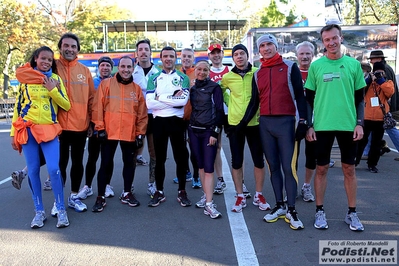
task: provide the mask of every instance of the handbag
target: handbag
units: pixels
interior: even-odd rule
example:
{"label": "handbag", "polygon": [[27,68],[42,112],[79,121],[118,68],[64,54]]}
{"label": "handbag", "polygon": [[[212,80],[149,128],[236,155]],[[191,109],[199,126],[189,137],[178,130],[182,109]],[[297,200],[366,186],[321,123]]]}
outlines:
{"label": "handbag", "polygon": [[384,116],[383,117],[383,128],[386,129],[391,129],[395,127],[396,127],[397,121],[395,120],[390,112],[386,112],[385,109],[385,105],[381,103],[380,99],[377,93],[376,92],[374,85],[373,87],[374,91],[376,96],[378,97],[379,105],[382,111]]}

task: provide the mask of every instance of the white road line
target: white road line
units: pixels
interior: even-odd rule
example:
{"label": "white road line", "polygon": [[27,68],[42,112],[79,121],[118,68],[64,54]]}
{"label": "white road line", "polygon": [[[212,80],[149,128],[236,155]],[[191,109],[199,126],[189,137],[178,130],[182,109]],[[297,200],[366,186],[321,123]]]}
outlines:
{"label": "white road line", "polygon": [[9,129],[2,129],[1,128],[0,133],[6,133],[12,131]]}
{"label": "white road line", "polygon": [[227,161],[223,149],[221,149],[221,153],[223,168],[223,176],[226,183],[227,188],[224,192],[224,197],[226,206],[226,210],[231,230],[236,253],[237,260],[239,266],[246,265],[253,265],[255,266],[259,264],[246,223],[242,212],[240,213],[233,213],[229,208],[234,205],[236,195],[234,185],[231,174],[228,162]]}
{"label": "white road line", "polygon": [[0,185],[1,185],[7,182],[12,180],[12,177],[7,177],[9,178],[6,178],[0,181]]}

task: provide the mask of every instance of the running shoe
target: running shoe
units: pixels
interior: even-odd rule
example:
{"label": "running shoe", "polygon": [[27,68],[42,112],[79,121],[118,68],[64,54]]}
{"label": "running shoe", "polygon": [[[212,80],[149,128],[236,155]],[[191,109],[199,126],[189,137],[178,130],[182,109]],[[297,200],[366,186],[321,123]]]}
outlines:
{"label": "running shoe", "polygon": [[67,216],[67,212],[64,210],[60,210],[58,214],[58,220],[56,226],[57,228],[61,228],[68,227],[69,225],[69,221]]}
{"label": "running shoe", "polygon": [[123,204],[127,204],[132,207],[135,207],[140,205],[140,203],[131,192],[127,192],[126,194],[121,197],[121,199],[120,199]]}
{"label": "running shoe", "polygon": [[88,187],[86,184],[84,187],[80,189],[77,195],[79,198],[83,200],[92,195],[93,195],[93,191],[91,187]]}
{"label": "running shoe", "polygon": [[192,188],[197,189],[202,188],[202,186],[201,182],[199,178],[197,178],[197,181],[194,177],[192,183]]}
{"label": "running shoe", "polygon": [[146,165],[148,165],[148,161],[145,160],[143,156],[138,156],[140,157],[137,157],[136,161],[136,165],[148,166]]}
{"label": "running shoe", "polygon": [[334,167],[335,163],[335,161],[334,160],[330,160],[329,164],[329,168],[330,168]]}
{"label": "running shoe", "polygon": [[285,216],[285,222],[289,223],[290,224],[290,228],[294,230],[299,230],[304,228],[303,223],[299,220],[298,215],[299,214],[295,211],[297,210],[291,210],[293,211],[288,211]]}
{"label": "running shoe", "polygon": [[43,188],[43,190],[47,191],[52,190],[52,187],[50,179],[46,179],[48,180],[44,181]]}
{"label": "running shoe", "polygon": [[233,212],[238,212],[236,213],[243,211],[241,210],[247,206],[246,204],[246,200],[244,196],[244,198],[239,196],[236,196],[236,201],[231,210]]}
{"label": "running shoe", "polygon": [[15,188],[19,190],[21,189],[21,185],[23,180],[26,176],[27,175],[24,171],[20,170],[16,170],[18,171],[14,171],[11,176],[12,178],[12,184]]}
{"label": "running shoe", "polygon": [[56,205],[56,203],[55,201],[51,210],[51,216],[53,217],[57,217],[58,213],[59,213],[58,209]]}
{"label": "running shoe", "polygon": [[113,197],[114,197],[115,193],[114,195],[113,187],[111,185],[107,184],[106,186],[105,195],[106,198]]}
{"label": "running shoe", "polygon": [[243,193],[246,199],[247,198],[251,198],[251,194],[243,182]]}
{"label": "running shoe", "polygon": [[257,198],[257,196],[255,196],[253,201],[253,205],[258,206],[259,209],[263,211],[270,210],[270,204],[267,203],[265,197],[261,194],[259,194]]}
{"label": "running shoe", "polygon": [[[189,170],[186,174],[186,182],[188,182],[192,181],[192,175],[190,171]],[[178,178],[179,177],[175,177],[173,180],[174,183],[177,184],[179,183]]]}
{"label": "running shoe", "polygon": [[204,208],[206,203],[206,196],[207,195],[203,194],[198,202],[195,203],[196,207],[200,208]]}
{"label": "running shoe", "polygon": [[212,193],[219,195],[223,194],[225,189],[226,189],[226,185],[224,181],[220,181],[219,178],[214,188],[214,192]]}
{"label": "running shoe", "polygon": [[77,212],[82,212],[87,211],[87,206],[83,203],[81,201],[77,196],[76,194],[74,195],[71,194],[68,199],[68,205],[69,207],[74,209]]}
{"label": "running shoe", "polygon": [[350,229],[353,231],[364,231],[364,228],[358,217],[356,212],[351,212],[350,214],[346,214],[345,220],[346,224],[348,224]]}
{"label": "running shoe", "polygon": [[43,211],[36,211],[35,217],[33,219],[31,223],[31,228],[40,228],[44,226],[44,223],[46,220],[45,212]]}
{"label": "running shoe", "polygon": [[311,186],[309,185],[304,185],[301,190],[301,194],[302,194],[303,201],[308,202],[313,202],[315,200],[313,195],[311,191]]}
{"label": "running shoe", "polygon": [[204,214],[210,216],[210,218],[214,219],[218,218],[222,216],[220,212],[216,210],[216,205],[212,203],[211,205],[205,205],[204,210]]}
{"label": "running shoe", "polygon": [[98,196],[96,199],[95,205],[92,208],[92,212],[102,212],[104,208],[106,205],[105,197],[101,196]]}
{"label": "running shoe", "polygon": [[154,195],[148,204],[148,206],[153,207],[159,206],[158,205],[166,200],[166,198],[163,193],[164,192],[158,191],[156,191]]}
{"label": "running shoe", "polygon": [[148,183],[147,189],[147,193],[150,197],[154,197],[152,196],[154,195],[156,191],[156,187],[155,182],[153,183]]}
{"label": "running shoe", "polygon": [[287,215],[287,210],[285,207],[285,206],[276,205],[271,211],[270,213],[265,215],[263,219],[265,221],[270,223],[275,222],[280,218],[285,218],[286,213]]}
{"label": "running shoe", "polygon": [[328,225],[326,217],[325,212],[321,210],[320,210],[316,212],[315,217],[314,227],[317,229],[328,229]]}
{"label": "running shoe", "polygon": [[180,205],[183,207],[191,206],[192,204],[190,200],[188,199],[187,194],[185,190],[182,190],[178,192],[178,196],[177,199],[179,203],[180,201]]}

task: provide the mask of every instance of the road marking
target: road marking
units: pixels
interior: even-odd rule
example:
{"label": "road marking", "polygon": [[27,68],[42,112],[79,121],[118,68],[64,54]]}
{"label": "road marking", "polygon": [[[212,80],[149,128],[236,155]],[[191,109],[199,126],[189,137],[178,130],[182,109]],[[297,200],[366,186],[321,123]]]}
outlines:
{"label": "road marking", "polygon": [[9,129],[2,129],[1,128],[0,133],[6,133],[12,131]]}
{"label": "road marking", "polygon": [[12,177],[7,177],[9,178],[5,178],[5,179],[0,181],[0,185],[1,185],[7,182],[12,180]]}
{"label": "road marking", "polygon": [[235,213],[230,210],[230,207],[234,205],[236,196],[235,189],[230,170],[229,165],[226,159],[223,149],[222,148],[220,152],[222,157],[223,173],[224,179],[226,183],[227,188],[224,192],[224,197],[226,208],[227,213],[234,243],[238,265],[259,265],[259,264],[246,223],[242,212],[240,213]]}

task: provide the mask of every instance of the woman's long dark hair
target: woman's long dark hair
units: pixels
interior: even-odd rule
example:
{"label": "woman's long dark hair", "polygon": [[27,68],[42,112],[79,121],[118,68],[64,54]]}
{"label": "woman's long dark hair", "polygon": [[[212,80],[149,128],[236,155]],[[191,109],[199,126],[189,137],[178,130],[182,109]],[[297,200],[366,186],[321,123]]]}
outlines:
{"label": "woman's long dark hair", "polygon": [[57,68],[56,63],[54,57],[54,53],[51,48],[50,48],[46,46],[42,46],[34,51],[30,60],[30,64],[32,68],[35,68],[37,65],[36,59],[38,58],[40,53],[43,51],[47,51],[52,53],[53,55],[53,60],[51,68],[53,73],[58,74],[57,72]]}

